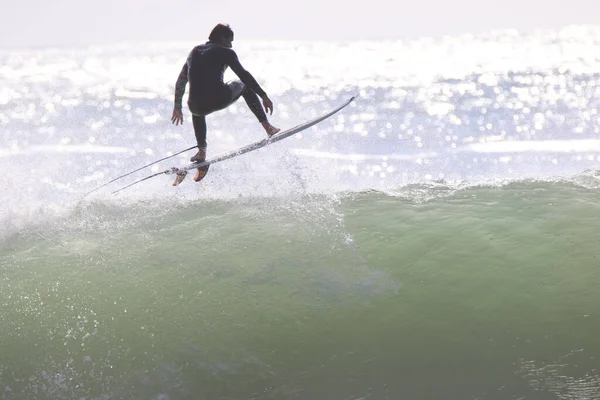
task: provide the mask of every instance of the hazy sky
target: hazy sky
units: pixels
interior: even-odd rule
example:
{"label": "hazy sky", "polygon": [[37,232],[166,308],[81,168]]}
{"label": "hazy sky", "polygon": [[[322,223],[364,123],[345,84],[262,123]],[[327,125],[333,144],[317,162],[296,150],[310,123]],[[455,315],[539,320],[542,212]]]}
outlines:
{"label": "hazy sky", "polygon": [[212,27],[218,22],[230,22],[236,33],[236,40],[251,39],[386,39],[477,33],[485,30],[511,28],[529,30],[541,27],[554,28],[569,24],[587,24],[600,25],[600,0],[416,0],[411,2],[398,0],[262,0],[35,0],[0,0],[0,47],[11,47],[107,43],[144,40],[181,40],[204,41]]}

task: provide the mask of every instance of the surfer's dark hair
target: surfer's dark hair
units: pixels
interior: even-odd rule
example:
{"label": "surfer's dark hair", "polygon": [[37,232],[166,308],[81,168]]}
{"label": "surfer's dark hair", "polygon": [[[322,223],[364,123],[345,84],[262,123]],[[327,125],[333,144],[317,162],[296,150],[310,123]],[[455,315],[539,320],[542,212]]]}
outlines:
{"label": "surfer's dark hair", "polygon": [[226,24],[218,23],[212,30],[209,36],[209,40],[212,41],[216,41],[224,37],[225,38],[233,38],[234,34],[233,31],[229,25],[230,24]]}

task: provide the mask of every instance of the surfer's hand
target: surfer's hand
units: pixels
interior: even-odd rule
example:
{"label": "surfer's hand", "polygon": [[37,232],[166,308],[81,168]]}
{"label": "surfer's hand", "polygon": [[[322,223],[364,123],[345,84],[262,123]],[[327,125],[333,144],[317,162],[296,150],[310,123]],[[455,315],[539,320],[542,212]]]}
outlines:
{"label": "surfer's hand", "polygon": [[263,98],[262,96],[263,105],[267,113],[272,115],[273,111],[273,104],[271,100],[269,99],[267,95],[266,94]]}
{"label": "surfer's hand", "polygon": [[174,109],[171,121],[177,126],[178,124],[182,124],[183,122],[183,114],[181,109]]}

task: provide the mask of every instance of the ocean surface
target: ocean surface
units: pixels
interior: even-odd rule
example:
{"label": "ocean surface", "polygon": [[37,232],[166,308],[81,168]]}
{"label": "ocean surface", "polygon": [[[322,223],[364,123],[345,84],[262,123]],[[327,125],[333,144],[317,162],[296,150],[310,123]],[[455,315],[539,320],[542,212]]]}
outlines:
{"label": "ocean surface", "polygon": [[[124,43],[104,46],[0,50],[0,399],[125,399],[490,400],[600,400],[600,114],[600,27],[572,26],[552,31],[499,31],[476,35],[387,42],[263,42],[236,40],[235,48],[244,66],[256,77],[276,105],[270,122],[284,130],[324,113],[359,93],[357,100],[335,116],[282,142],[212,166],[204,181],[171,186],[172,176],[160,175],[114,195],[110,192],[155,172],[187,164],[191,150],[83,195],[116,177],[196,144],[187,107],[183,127],[170,124],[175,81],[190,49],[199,42]],[[241,99],[234,105],[208,117],[209,158],[263,138],[264,132]]]}

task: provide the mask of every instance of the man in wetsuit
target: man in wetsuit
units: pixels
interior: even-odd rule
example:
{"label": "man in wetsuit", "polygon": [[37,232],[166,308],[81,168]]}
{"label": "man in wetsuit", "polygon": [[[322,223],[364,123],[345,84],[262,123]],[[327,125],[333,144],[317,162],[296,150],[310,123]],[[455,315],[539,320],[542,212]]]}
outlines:
{"label": "man in wetsuit", "polygon": [[[238,100],[241,95],[253,113],[261,124],[269,137],[280,131],[269,123],[265,111],[272,115],[273,109],[273,103],[251,74],[243,68],[232,46],[234,35],[229,25],[219,24],[214,27],[209,36],[209,41],[193,48],[183,66],[175,85],[174,108],[171,121],[176,125],[183,123],[182,101],[186,85],[189,81],[188,106],[192,114],[192,121],[199,151],[189,160],[193,162],[201,162],[205,160],[207,144],[206,139],[207,128],[205,117],[215,111],[222,110]],[[231,68],[242,81],[223,82],[223,76],[227,66]],[[206,175],[207,168],[199,169],[194,180],[199,181]],[[262,101],[265,110],[261,107],[259,95]]]}

